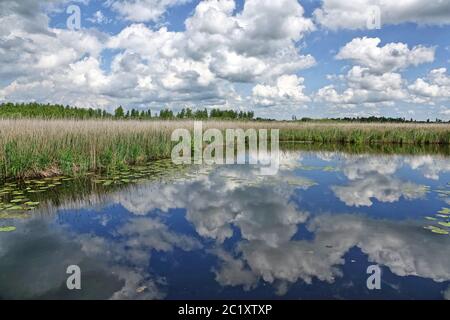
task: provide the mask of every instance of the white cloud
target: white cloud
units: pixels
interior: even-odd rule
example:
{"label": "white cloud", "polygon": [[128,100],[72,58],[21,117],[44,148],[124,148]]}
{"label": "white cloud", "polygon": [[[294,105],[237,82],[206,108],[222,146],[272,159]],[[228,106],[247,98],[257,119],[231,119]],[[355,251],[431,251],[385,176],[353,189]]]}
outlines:
{"label": "white cloud", "polygon": [[344,28],[353,29],[367,29],[367,21],[372,17],[370,8],[377,5],[381,12],[380,20],[382,25],[407,23],[410,22],[422,25],[439,25],[450,24],[450,3],[447,1],[437,1],[427,2],[425,6],[422,0],[398,0],[394,1],[376,0],[362,0],[349,2],[345,1],[327,0],[323,0],[321,7],[315,10],[313,14],[316,22],[328,28],[335,30]]}
{"label": "white cloud", "polygon": [[449,300],[450,300],[450,286],[444,291],[443,295],[444,299]]}
{"label": "white cloud", "polygon": [[373,72],[382,73],[402,70],[411,65],[416,66],[425,63],[434,61],[435,49],[421,46],[417,46],[409,49],[407,45],[403,43],[388,43],[380,48],[381,39],[377,38],[370,38],[364,37],[354,39],[343,47],[335,57],[339,60],[350,60],[355,64],[367,67]]}
{"label": "white cloud", "polygon": [[411,66],[415,66],[434,61],[435,49],[421,46],[417,46],[410,49],[403,43],[389,43],[379,47],[381,40],[377,38],[369,38],[365,37],[354,39],[339,50],[336,59],[341,60],[348,60],[354,65],[346,74],[335,77],[340,83],[346,85],[340,93],[335,85],[328,85],[318,90],[316,94],[316,100],[326,102],[344,108],[353,108],[359,105],[368,107],[391,106],[400,101],[407,101],[410,97],[406,81],[399,72]]}
{"label": "white cloud", "polygon": [[444,100],[448,101],[450,97],[450,77],[447,73],[447,68],[438,68],[430,71],[428,75],[425,79],[419,78],[412,84],[408,86],[409,89],[413,95],[413,99],[420,103],[433,103]]}
{"label": "white cloud", "polygon": [[111,22],[111,20],[107,17],[104,15],[102,11],[99,10],[95,12],[92,17],[87,19],[89,21],[93,23],[100,24],[106,24]]}
{"label": "white cloud", "polygon": [[354,206],[358,207],[363,206],[373,206],[373,198],[380,202],[391,203],[399,201],[401,197],[410,200],[420,198],[425,195],[425,190],[422,186],[408,182],[404,182],[394,178],[373,173],[365,175],[367,176],[363,179],[359,179],[351,182],[346,186],[333,186],[332,189],[336,196],[348,206]]}
{"label": "white cloud", "polygon": [[441,174],[445,173],[450,172],[450,163],[445,157],[433,156],[435,157],[429,156],[418,156],[414,157],[406,158],[405,162],[408,163],[413,170],[419,170],[425,178],[435,180],[439,180]]}
{"label": "white cloud", "polygon": [[114,11],[118,12],[123,18],[130,21],[139,22],[157,22],[165,13],[169,8],[191,2],[193,0],[119,0],[112,2],[111,7]]}
{"label": "white cloud", "polygon": [[[315,64],[313,56],[300,54],[297,43],[305,34],[315,29],[310,19],[305,18],[303,9],[296,0],[270,1],[247,0],[241,12],[235,12],[235,2],[231,0],[200,1],[192,15],[185,21],[186,31],[171,32],[165,27],[152,28],[143,24],[130,24],[114,35],[103,34],[93,29],[84,29],[76,32],[48,27],[48,19],[44,13],[33,18],[43,31],[39,34],[27,32],[29,22],[16,14],[21,11],[9,4],[0,19],[2,23],[0,27],[0,47],[2,64],[0,90],[0,99],[18,101],[33,100],[82,106],[111,107],[116,105],[156,107],[193,105],[197,107],[225,105],[233,107],[252,108],[248,102],[252,97],[241,97],[236,93],[235,84],[244,82],[252,84],[263,83],[275,83],[278,78],[296,73]],[[185,1],[120,1],[108,4],[123,13],[125,18],[134,21],[157,21],[165,9]],[[107,73],[102,65],[104,49],[113,50],[112,63]],[[107,20],[99,10],[90,20],[101,23]],[[289,95],[298,100],[301,96],[297,93],[284,91],[282,95]],[[297,89],[302,89],[304,80],[300,81]],[[134,10],[143,6],[150,9]]]}
{"label": "white cloud", "polygon": [[363,156],[343,156],[342,171],[349,180],[348,185],[336,185],[331,187],[335,195],[348,206],[372,206],[374,199],[381,202],[386,202],[390,203],[399,201],[401,197],[410,200],[420,198],[424,196],[426,192],[424,187],[407,181],[403,181],[393,176],[400,167],[401,163],[397,157],[386,157],[380,156],[378,157],[361,155]]}
{"label": "white cloud", "polygon": [[311,100],[303,93],[304,87],[304,78],[298,77],[294,75],[285,75],[278,78],[274,86],[264,85],[256,85],[253,89],[253,98],[256,105],[266,106],[283,105],[302,104]]}

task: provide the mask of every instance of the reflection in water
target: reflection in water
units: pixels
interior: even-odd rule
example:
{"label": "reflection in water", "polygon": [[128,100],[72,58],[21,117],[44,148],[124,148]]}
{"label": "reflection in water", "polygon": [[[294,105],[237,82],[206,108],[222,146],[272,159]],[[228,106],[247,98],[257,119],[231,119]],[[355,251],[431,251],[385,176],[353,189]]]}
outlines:
{"label": "reflection in water", "polygon": [[[151,181],[99,196],[86,196],[83,201],[68,201],[25,220],[14,220],[18,231],[0,235],[0,298],[92,298],[109,299],[220,298],[268,298],[277,296],[292,298],[450,298],[450,236],[434,234],[425,229],[424,216],[431,215],[446,205],[450,168],[448,159],[443,156],[353,155],[336,152],[291,152],[283,154],[280,172],[277,176],[260,176],[258,168],[247,166],[192,167],[189,172],[169,181]],[[80,265],[82,272],[82,290],[76,293],[65,289],[65,268],[72,264]],[[383,288],[379,293],[366,289],[366,269],[372,263],[383,267]]]}
{"label": "reflection in water", "polygon": [[360,156],[356,157],[354,156],[344,160],[341,164],[343,172],[350,182],[347,185],[333,186],[332,189],[340,200],[349,206],[369,206],[373,205],[372,198],[382,202],[388,202],[392,203],[397,201],[402,197],[409,199],[415,199],[423,197],[428,188],[408,181],[404,181],[395,177],[395,174],[402,164],[401,158],[393,157]]}

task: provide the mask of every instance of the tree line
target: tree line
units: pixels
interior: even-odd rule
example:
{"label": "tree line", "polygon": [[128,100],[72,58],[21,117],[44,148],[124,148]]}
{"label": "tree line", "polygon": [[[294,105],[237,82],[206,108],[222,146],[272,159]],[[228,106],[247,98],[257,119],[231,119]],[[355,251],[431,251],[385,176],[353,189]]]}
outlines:
{"label": "tree line", "polygon": [[[55,104],[27,103],[14,103],[8,102],[0,104],[0,118],[32,118],[55,119],[132,119],[137,120],[160,119],[164,120],[179,119],[186,119],[205,120],[209,119],[226,120],[240,120],[273,121],[275,120],[256,117],[253,111],[244,112],[246,111],[224,110],[216,108],[210,110],[206,109],[198,109],[184,108],[177,112],[166,108],[160,111],[154,113],[149,109],[142,110],[132,109],[127,110],[121,106],[118,107],[111,113],[105,110],[89,108],[79,108],[66,105]],[[349,118],[351,117],[337,118],[315,119],[304,117],[299,119],[295,116],[292,116],[292,121],[311,122],[332,122],[395,123],[442,123],[446,121],[437,119],[421,121],[412,119],[385,117],[376,117],[374,116]]]}
{"label": "tree line", "polygon": [[403,117],[396,118],[390,117],[378,117],[374,116],[366,117],[358,117],[350,118],[352,117],[335,118],[315,119],[304,117],[298,120],[294,115],[292,118],[293,121],[308,122],[348,122],[371,123],[445,123],[446,121],[437,118],[433,120],[429,119],[425,120],[416,120],[412,118],[408,119]]}
{"label": "tree line", "polygon": [[250,120],[254,119],[254,111],[247,112],[241,111],[214,109],[211,110],[203,109],[194,110],[190,108],[183,108],[177,114],[172,110],[166,108],[157,113],[152,113],[151,109],[143,110],[134,109],[126,110],[121,106],[117,107],[112,114],[105,110],[89,108],[80,108],[55,104],[25,103],[8,103],[0,103],[0,118],[33,118],[56,119],[99,119],[103,118],[108,119],[126,119],[145,120],[154,118],[157,119],[193,119],[204,120],[209,119],[244,120]]}

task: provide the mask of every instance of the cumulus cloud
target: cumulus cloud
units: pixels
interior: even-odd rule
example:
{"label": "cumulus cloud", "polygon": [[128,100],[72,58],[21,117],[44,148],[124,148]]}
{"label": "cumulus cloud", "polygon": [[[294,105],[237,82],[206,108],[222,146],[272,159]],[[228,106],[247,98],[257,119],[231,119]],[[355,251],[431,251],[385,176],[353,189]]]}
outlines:
{"label": "cumulus cloud", "polygon": [[388,202],[390,203],[398,201],[402,197],[408,200],[416,199],[424,196],[426,191],[422,186],[408,182],[403,182],[397,179],[372,173],[367,175],[364,179],[360,179],[353,181],[348,186],[333,186],[332,189],[337,197],[348,206],[354,206],[358,207],[363,206],[371,206],[373,203],[372,199],[376,199],[381,202]]}
{"label": "cumulus cloud", "polygon": [[[12,299],[22,298],[35,299],[52,299],[56,297],[67,297],[73,299],[87,298],[96,299],[162,299],[165,295],[162,280],[148,272],[152,250],[166,252],[177,248],[187,251],[198,249],[201,245],[198,241],[190,237],[173,233],[167,226],[156,219],[143,219],[139,217],[129,220],[120,226],[117,231],[124,241],[116,241],[113,237],[109,238],[93,234],[78,234],[70,232],[67,228],[47,228],[49,222],[38,217],[21,223],[16,233],[1,243],[0,248],[0,265],[5,273],[11,275],[2,284],[2,296]],[[80,265],[84,275],[82,292],[67,293],[66,285],[67,276],[66,271],[67,265]],[[29,251],[30,245],[38,249],[33,252]],[[7,259],[11,264],[3,264]],[[95,277],[89,277],[91,273],[95,273]],[[142,292],[138,288],[145,288]],[[3,258],[8,255],[8,259]]]}
{"label": "cumulus cloud", "polygon": [[118,0],[111,3],[111,8],[119,14],[123,18],[130,21],[139,22],[157,22],[166,12],[169,8],[191,2],[193,0]]}
{"label": "cumulus cloud", "polygon": [[373,199],[382,202],[386,202],[390,203],[398,201],[402,198],[409,200],[421,198],[425,195],[426,189],[422,186],[407,181],[403,181],[393,176],[400,167],[403,162],[399,159],[394,157],[354,156],[356,157],[345,157],[342,166],[342,171],[349,180],[348,185],[335,185],[331,187],[335,195],[348,206],[373,206]]}
{"label": "cumulus cloud", "polygon": [[431,70],[428,75],[425,79],[419,78],[412,84],[408,86],[409,89],[413,95],[413,100],[420,103],[429,103],[433,104],[440,101],[448,101],[450,97],[450,77],[447,73],[447,68],[440,68]]}
{"label": "cumulus cloud", "polygon": [[93,17],[86,19],[89,21],[93,23],[100,24],[106,24],[111,22],[111,20],[107,17],[105,16],[101,10],[97,10],[92,16]]}
{"label": "cumulus cloud", "polygon": [[[291,284],[301,281],[312,283],[313,279],[333,283],[337,278],[342,276],[341,266],[345,264],[344,256],[350,249],[357,247],[367,254],[369,261],[387,267],[395,274],[399,276],[416,276],[431,279],[438,282],[449,281],[450,273],[447,267],[449,260],[448,255],[441,254],[441,250],[447,251],[448,239],[430,238],[430,242],[424,242],[425,231],[417,223],[410,221],[403,222],[372,219],[363,216],[343,214],[317,216],[308,222],[307,228],[315,234],[314,240],[310,241],[302,240],[290,240],[275,247],[269,246],[263,241],[243,241],[238,245],[240,258],[222,257],[223,263],[220,269],[216,271],[216,278],[221,284],[233,286],[241,285],[248,288],[256,286],[261,279],[278,287],[278,294],[284,295]],[[250,269],[243,269],[243,263],[247,264]]]}
{"label": "cumulus cloud", "polygon": [[349,60],[358,65],[369,68],[372,72],[380,74],[386,72],[390,72],[400,70],[412,65],[415,66],[425,63],[434,61],[435,49],[421,46],[417,46],[409,49],[407,44],[401,43],[388,43],[380,48],[381,39],[377,38],[370,38],[364,37],[354,39],[343,47],[335,57],[339,60]]}
{"label": "cumulus cloud", "polygon": [[446,174],[444,173],[450,172],[450,164],[447,158],[436,156],[433,157],[428,155],[429,156],[418,156],[406,158],[405,161],[413,170],[417,170],[422,173],[425,178],[433,180],[439,180],[441,174]]}
{"label": "cumulus cloud", "polygon": [[407,23],[410,22],[422,25],[439,25],[450,24],[450,4],[446,1],[436,1],[428,3],[424,6],[422,0],[402,0],[394,1],[372,0],[363,0],[350,2],[330,0],[324,0],[321,7],[315,10],[313,14],[316,22],[324,26],[333,30],[342,29],[363,29],[367,28],[367,22],[373,16],[371,8],[375,6],[379,8],[381,14],[380,19],[382,25]]}
{"label": "cumulus cloud", "polygon": [[[39,8],[36,3],[29,0],[39,13],[29,21],[23,16],[21,6],[14,5],[12,1],[3,2],[0,32],[1,71],[0,99],[17,101],[34,100],[84,106],[113,107],[119,104],[130,106],[174,107],[187,105],[204,106],[230,105],[246,108],[252,108],[245,101],[251,101],[251,97],[239,97],[234,86],[239,83],[274,83],[290,79],[285,77],[315,64],[314,57],[300,54],[298,44],[305,34],[314,30],[313,22],[304,16],[304,10],[296,0],[270,1],[247,0],[241,12],[236,12],[235,2],[231,0],[212,0],[199,2],[193,13],[185,22],[186,30],[177,32],[168,31],[167,27],[153,27],[137,22],[157,21],[168,8],[187,2],[183,0],[129,0],[110,2],[111,8],[132,22],[114,35],[103,34],[95,29],[83,29],[77,32],[48,27],[48,18]],[[304,100],[302,77],[282,85],[297,86],[281,90],[278,99],[283,102]],[[114,52],[108,72],[103,66],[105,49]],[[90,19],[97,23],[105,23],[108,19],[98,10]]]}
{"label": "cumulus cloud", "polygon": [[304,87],[304,78],[298,77],[294,75],[285,75],[278,78],[274,86],[266,85],[256,85],[253,89],[253,97],[255,104],[263,106],[283,105],[300,104],[310,101],[310,98],[303,93]]}
{"label": "cumulus cloud", "polygon": [[[190,0],[129,0],[107,1],[106,6],[128,22],[123,28],[114,34],[100,32],[110,20],[102,10],[96,10],[88,19],[96,27],[75,32],[50,26],[50,12],[61,12],[68,2],[26,0],[19,2],[6,0],[0,2],[0,101],[34,101],[67,104],[85,107],[115,108],[119,104],[129,107],[150,107],[157,110],[166,107],[177,109],[185,106],[254,109],[259,117],[286,118],[311,106],[330,107],[332,112],[341,112],[343,108],[354,110],[359,106],[364,107],[359,113],[379,114],[379,106],[393,106],[403,102],[422,104],[446,103],[450,97],[447,70],[443,68],[433,70],[427,75],[412,81],[405,80],[402,74],[406,69],[434,61],[435,47],[412,46],[399,42],[381,45],[381,38],[355,38],[339,50],[334,58],[352,64],[346,73],[334,77],[336,83],[327,84],[310,95],[307,89],[309,81],[299,74],[302,70],[315,66],[317,62],[311,54],[303,53],[305,35],[317,30],[313,20],[305,15],[304,9],[297,0],[247,0],[239,11],[234,0],[218,0],[200,1],[185,21],[185,30],[171,32],[162,22],[167,11],[176,6],[187,4]],[[331,12],[340,12],[361,4],[346,5],[325,1],[322,8],[315,12],[315,19],[331,17]],[[429,4],[424,11],[430,13],[434,10],[446,17],[446,6]],[[384,8],[389,12],[400,12],[416,5],[403,3],[395,8]],[[337,23],[347,23],[353,19],[336,19]],[[88,4],[87,0],[79,0],[79,4]],[[442,115],[446,117],[446,110],[441,110]]]}
{"label": "cumulus cloud", "polygon": [[381,39],[364,37],[354,39],[341,48],[336,56],[337,60],[349,60],[354,66],[345,74],[336,77],[344,87],[341,91],[333,84],[320,88],[316,93],[315,100],[346,108],[353,108],[358,105],[371,107],[378,106],[393,106],[395,102],[411,100],[411,96],[407,86],[407,82],[402,76],[400,72],[411,66],[415,66],[434,61],[435,48],[417,46],[410,49],[405,43],[390,43],[380,46]]}

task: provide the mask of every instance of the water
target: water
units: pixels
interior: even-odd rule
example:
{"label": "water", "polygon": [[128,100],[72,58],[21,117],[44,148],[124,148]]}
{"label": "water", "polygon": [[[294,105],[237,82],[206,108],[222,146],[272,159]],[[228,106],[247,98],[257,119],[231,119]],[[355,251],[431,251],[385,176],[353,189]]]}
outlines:
{"label": "water", "polygon": [[[27,218],[0,219],[0,225],[13,225],[17,229],[12,232],[0,232],[0,298],[61,299],[313,299],[442,299],[450,297],[450,236],[437,234],[423,228],[432,225],[450,230],[437,223],[447,221],[445,208],[450,207],[450,160],[445,155],[417,155],[350,153],[327,151],[286,151],[283,155],[279,174],[273,177],[261,177],[257,168],[249,166],[190,167],[181,172],[154,180],[113,189],[108,192],[76,191],[55,197]],[[81,269],[81,290],[68,290],[66,286],[66,267],[77,264]],[[379,264],[381,271],[381,290],[369,290],[367,286],[367,267]]]}

